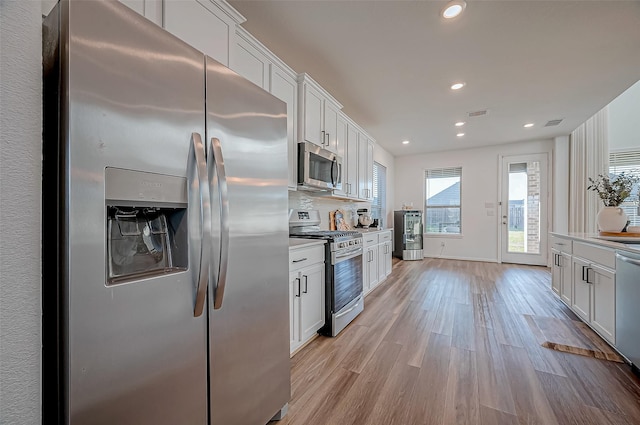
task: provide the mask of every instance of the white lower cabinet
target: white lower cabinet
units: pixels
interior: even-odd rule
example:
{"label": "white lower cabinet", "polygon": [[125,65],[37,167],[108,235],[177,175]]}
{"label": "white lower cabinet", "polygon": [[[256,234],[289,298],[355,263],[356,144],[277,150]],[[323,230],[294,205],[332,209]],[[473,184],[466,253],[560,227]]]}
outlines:
{"label": "white lower cabinet", "polygon": [[369,292],[376,287],[379,282],[378,267],[378,261],[379,263],[378,254],[378,244],[365,248],[364,255],[364,272],[363,277],[364,281],[363,284],[364,288],[363,289],[365,293]]}
{"label": "white lower cabinet", "polygon": [[606,339],[611,343],[615,343],[615,271],[595,265],[592,265],[593,275],[593,301],[591,325]]}
{"label": "white lower cabinet", "polygon": [[315,336],[317,332],[325,323],[325,280],[324,245],[320,245],[309,248],[290,249],[289,294],[290,326],[290,350],[292,354]]}
{"label": "white lower cabinet", "polygon": [[591,300],[592,296],[591,285],[587,281],[586,273],[590,263],[575,257],[572,259],[573,271],[573,301],[571,306],[575,313],[586,322],[591,322]]}
{"label": "white lower cabinet", "polygon": [[391,272],[392,266],[392,230],[384,230],[386,231],[371,233],[365,233],[363,236],[363,292],[367,294],[384,281]]}
{"label": "white lower cabinet", "polygon": [[[615,270],[595,262],[592,258],[573,256],[572,260],[573,278],[573,301],[571,305],[574,312],[610,343],[615,344]],[[598,248],[596,259],[604,258],[608,265],[613,263],[607,257],[613,258],[615,252]]]}

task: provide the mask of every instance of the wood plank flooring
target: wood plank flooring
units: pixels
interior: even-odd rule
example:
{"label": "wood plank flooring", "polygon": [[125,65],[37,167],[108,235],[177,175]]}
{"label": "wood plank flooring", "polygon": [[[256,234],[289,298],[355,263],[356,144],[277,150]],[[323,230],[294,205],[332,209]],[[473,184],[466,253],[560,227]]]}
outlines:
{"label": "wood plank flooring", "polygon": [[364,312],[336,338],[319,337],[292,358],[292,398],[287,416],[279,425],[506,425],[519,424],[562,425],[629,425],[640,424],[640,382],[630,371],[627,365],[546,349],[540,345],[551,334],[557,340],[581,341],[585,348],[606,348],[606,344],[552,294],[548,268],[435,259],[420,261],[395,261],[393,271],[387,280],[366,298]]}

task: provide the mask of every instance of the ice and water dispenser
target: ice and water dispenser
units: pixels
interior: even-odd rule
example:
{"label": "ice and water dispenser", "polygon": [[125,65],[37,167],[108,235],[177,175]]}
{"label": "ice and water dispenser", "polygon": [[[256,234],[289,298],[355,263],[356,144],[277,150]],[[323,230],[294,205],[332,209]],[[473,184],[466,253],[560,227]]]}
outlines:
{"label": "ice and water dispenser", "polygon": [[188,268],[187,178],[114,168],[105,168],[107,274],[106,285],[113,285],[183,271]]}

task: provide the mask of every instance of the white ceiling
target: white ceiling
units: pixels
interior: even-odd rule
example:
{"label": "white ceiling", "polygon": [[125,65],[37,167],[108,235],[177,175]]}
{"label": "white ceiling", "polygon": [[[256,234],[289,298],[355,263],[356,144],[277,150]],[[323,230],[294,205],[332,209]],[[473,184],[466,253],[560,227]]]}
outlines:
{"label": "white ceiling", "polygon": [[[469,0],[464,15],[446,23],[438,14],[447,1],[388,1],[230,0],[231,4],[248,19],[244,27],[297,72],[307,72],[345,106],[342,110],[373,136],[380,145],[396,156],[546,138],[568,134],[640,78],[640,1],[533,1],[517,0],[503,1]],[[459,120],[466,121],[464,137],[458,138],[453,123]],[[488,108],[489,115],[467,119],[466,113]],[[461,80],[467,85],[457,93],[448,89],[452,83]],[[543,127],[547,121],[561,118],[565,120],[557,127]],[[531,130],[522,128],[528,121],[536,124]],[[408,146],[400,143],[405,139],[412,141]]]}

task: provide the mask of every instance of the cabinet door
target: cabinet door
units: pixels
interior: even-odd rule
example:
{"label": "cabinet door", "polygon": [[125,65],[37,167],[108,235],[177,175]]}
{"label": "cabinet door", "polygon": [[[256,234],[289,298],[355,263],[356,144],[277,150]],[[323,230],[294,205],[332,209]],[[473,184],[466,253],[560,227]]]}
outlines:
{"label": "cabinet door", "polygon": [[[384,280],[391,272],[392,258],[392,250],[391,241],[386,241],[378,244],[378,278],[380,282]],[[382,240],[382,233],[380,237]]]}
{"label": "cabinet door", "polygon": [[378,254],[378,245],[366,248],[367,279],[367,285],[370,290],[374,289],[379,282],[378,269],[378,261],[379,263]]}
{"label": "cabinet door", "polygon": [[343,159],[342,166],[341,174],[342,184],[342,190],[335,190],[334,193],[342,196],[348,195],[348,189],[346,177],[347,169],[348,165],[345,156],[345,152],[348,134],[348,126],[347,122],[343,116],[340,113],[337,117],[336,130],[336,138],[337,154]]}
{"label": "cabinet door", "polygon": [[159,26],[162,26],[162,0],[119,0],[119,1],[146,18],[155,23]]}
{"label": "cabinet door", "polygon": [[229,51],[230,29],[236,27],[225,20],[221,10],[219,17],[215,12],[217,7],[211,1],[181,0],[164,0],[164,28],[168,31],[192,46],[226,66],[229,66]]}
{"label": "cabinet door", "polygon": [[315,335],[318,330],[325,324],[325,295],[324,264],[322,263],[301,270],[301,294],[300,298],[301,302],[300,316],[301,330],[301,339],[303,343]]}
{"label": "cabinet door", "polygon": [[384,243],[385,247],[385,277],[391,274],[392,270],[392,251],[393,249],[391,240]]}
{"label": "cabinet door", "polygon": [[587,283],[586,278],[586,270],[589,266],[589,263],[577,258],[572,258],[573,270],[573,297],[572,308],[574,312],[584,320],[590,323],[591,319],[591,299],[592,297],[591,284]]}
{"label": "cabinet door", "polygon": [[287,128],[288,150],[288,168],[289,172],[288,185],[290,189],[297,189],[297,142],[296,138],[297,120],[297,82],[294,78],[277,66],[272,65],[271,69],[270,88],[269,92],[287,104]]}
{"label": "cabinet door", "polygon": [[338,142],[338,134],[337,127],[339,111],[331,102],[325,101],[324,104],[324,125],[323,129],[325,133],[323,134],[325,142],[324,145],[325,149],[329,150],[337,154],[339,149]]}
{"label": "cabinet door", "polygon": [[589,273],[589,281],[593,282],[593,305],[591,325],[606,339],[611,343],[615,345],[615,272],[606,268],[592,264]]}
{"label": "cabinet door", "polygon": [[364,200],[373,201],[373,144],[365,135],[361,133],[359,139],[359,193],[358,197]]}
{"label": "cabinet door", "polygon": [[558,250],[551,249],[553,265],[552,263],[552,272],[551,287],[554,292],[559,295],[561,291],[561,287],[562,271],[561,267],[559,264],[560,260],[559,259],[560,254]]}
{"label": "cabinet door", "polygon": [[561,271],[560,282],[560,295],[562,300],[569,306],[571,306],[573,298],[572,291],[572,259],[570,255],[564,253],[560,253],[560,267]]}
{"label": "cabinet door", "polygon": [[236,48],[233,55],[230,68],[253,83],[266,90],[270,89],[268,86],[270,62],[267,56],[246,40],[238,35],[236,43]]}
{"label": "cabinet door", "polygon": [[346,164],[344,184],[344,190],[349,197],[357,198],[359,195],[359,172],[358,168],[359,160],[359,132],[354,126],[349,125],[347,130],[346,157],[344,161]]}
{"label": "cabinet door", "polygon": [[303,132],[303,136],[304,140],[323,147],[325,143],[323,129],[323,117],[324,99],[320,92],[307,85],[304,85],[303,100],[304,127]]}
{"label": "cabinet door", "polygon": [[296,350],[301,344],[300,329],[300,272],[289,272],[289,306],[290,328],[290,353]]}

